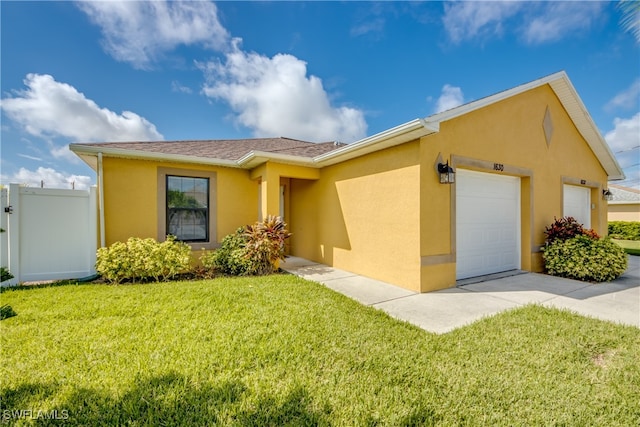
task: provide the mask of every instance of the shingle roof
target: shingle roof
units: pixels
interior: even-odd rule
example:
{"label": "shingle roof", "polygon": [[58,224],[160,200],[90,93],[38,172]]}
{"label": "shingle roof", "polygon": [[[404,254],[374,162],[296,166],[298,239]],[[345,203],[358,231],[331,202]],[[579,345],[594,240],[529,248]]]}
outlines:
{"label": "shingle roof", "polygon": [[170,155],[182,155],[206,158],[237,161],[252,151],[260,151],[272,153],[278,153],[312,158],[319,155],[324,154],[339,148],[341,144],[331,142],[315,143],[280,137],[278,138],[262,138],[227,140],[203,140],[169,141],[119,142],[74,144],[76,146],[101,147],[137,151],[143,153],[156,153]]}
{"label": "shingle roof", "polygon": [[610,185],[609,188],[610,192],[613,194],[613,198],[610,202],[640,202],[640,190],[614,185]]}

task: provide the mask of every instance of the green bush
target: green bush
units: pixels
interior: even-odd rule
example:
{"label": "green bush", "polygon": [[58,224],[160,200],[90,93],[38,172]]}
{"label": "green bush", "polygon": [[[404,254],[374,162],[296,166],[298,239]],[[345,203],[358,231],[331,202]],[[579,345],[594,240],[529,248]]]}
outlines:
{"label": "green bush", "polygon": [[126,281],[150,280],[157,281],[169,280],[179,274],[189,270],[191,259],[191,248],[185,243],[176,241],[173,236],[168,236],[166,241],[160,243],[151,238],[144,239],[132,237],[125,243],[117,242],[108,247],[98,249],[96,267],[96,271],[108,281],[114,283],[119,283]]}
{"label": "green bush", "polygon": [[0,282],[3,282],[10,279],[14,278],[14,277],[6,267],[0,267]]}
{"label": "green bush", "polygon": [[627,265],[627,257],[623,249],[607,238],[597,239],[583,235],[579,235],[565,240],[557,239],[547,245],[543,249],[543,255],[546,271],[551,275],[586,281],[601,282],[613,280],[625,272]]}
{"label": "green bush", "polygon": [[10,305],[5,304],[0,307],[0,320],[3,320],[17,315],[17,314],[12,308]]}
{"label": "green bush", "polygon": [[291,235],[286,229],[286,223],[279,217],[269,216],[263,221],[237,229],[234,233],[225,237],[221,243],[221,247],[213,252],[206,253],[200,258],[205,270],[215,270],[225,274],[241,276],[246,275],[263,275],[270,274],[278,270],[280,260],[285,258],[285,241]]}
{"label": "green bush", "polygon": [[608,231],[609,237],[616,239],[623,240],[640,240],[640,222],[636,221],[612,221],[608,223]]}
{"label": "green bush", "polygon": [[224,237],[219,248],[212,252],[208,252],[202,255],[200,259],[205,270],[214,270],[226,274],[240,276],[249,275],[252,270],[251,262],[246,255],[245,247],[246,243],[246,239],[244,235],[244,227],[240,227],[235,232]]}

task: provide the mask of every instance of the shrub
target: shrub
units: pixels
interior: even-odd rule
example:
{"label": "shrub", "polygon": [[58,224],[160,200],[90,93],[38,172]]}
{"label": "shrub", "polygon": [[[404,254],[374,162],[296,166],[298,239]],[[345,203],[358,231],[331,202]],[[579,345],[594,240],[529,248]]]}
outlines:
{"label": "shrub", "polygon": [[108,247],[98,249],[97,255],[96,270],[108,281],[114,283],[120,283],[124,281],[151,280],[155,281],[168,280],[189,269],[191,258],[191,249],[186,243],[175,241],[174,236],[168,236],[165,242],[159,242],[151,238],[144,239],[132,237],[125,243],[117,242]]}
{"label": "shrub", "polygon": [[5,304],[0,307],[0,320],[3,320],[17,315],[17,313],[13,310],[11,306]]}
{"label": "shrub", "polygon": [[279,217],[269,216],[260,222],[240,228],[224,238],[219,249],[213,252],[203,254],[200,259],[205,269],[214,269],[225,274],[234,275],[263,275],[270,274],[278,270],[280,260],[285,258],[285,241],[291,234],[286,229],[286,223]]}
{"label": "shrub", "polygon": [[286,223],[278,216],[269,216],[261,222],[257,222],[254,226],[246,226],[244,234],[247,240],[246,247],[247,256],[252,262],[253,274],[261,275],[266,274],[270,274],[278,270],[280,260],[285,260],[285,242],[291,235],[286,228]]}
{"label": "shrub", "polygon": [[246,243],[246,239],[244,235],[244,227],[240,227],[235,232],[224,237],[219,248],[212,252],[208,252],[202,255],[200,259],[203,265],[206,270],[215,270],[225,274],[241,276],[250,274],[252,270],[251,262],[246,255],[245,247]]}
{"label": "shrub", "polygon": [[640,240],[640,222],[636,221],[612,221],[608,223],[608,232],[610,237],[615,239],[626,240]]}
{"label": "shrub", "polygon": [[547,272],[552,275],[586,281],[602,282],[612,280],[623,274],[627,267],[627,258],[623,249],[607,238],[597,239],[584,235],[579,235],[568,239],[556,239],[543,248],[543,257]]}
{"label": "shrub", "polygon": [[0,267],[0,282],[4,282],[5,281],[13,278],[14,277],[6,267]]}
{"label": "shrub", "polygon": [[571,239],[577,236],[581,236],[585,235],[595,239],[599,238],[596,232],[590,229],[585,228],[572,217],[564,217],[560,219],[554,218],[554,222],[550,226],[546,227],[544,233],[546,237],[545,241],[548,245],[556,240],[564,240]]}

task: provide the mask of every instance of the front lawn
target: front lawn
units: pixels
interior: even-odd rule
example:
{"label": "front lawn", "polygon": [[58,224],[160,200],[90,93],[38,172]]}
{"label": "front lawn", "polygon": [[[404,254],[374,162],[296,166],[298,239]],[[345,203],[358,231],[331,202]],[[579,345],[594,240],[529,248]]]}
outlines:
{"label": "front lawn", "polygon": [[[258,278],[236,278],[140,285],[73,285],[2,292],[1,303],[11,305],[18,315],[1,321],[1,392],[3,421],[31,423],[77,425],[236,425],[240,426],[321,425],[353,426],[370,425],[586,425],[627,426],[640,424],[640,330],[536,306],[505,313],[444,335],[433,335],[360,304],[318,285],[287,274]],[[62,421],[44,419],[56,414]]]}
{"label": "front lawn", "polygon": [[622,240],[612,239],[613,241],[624,249],[627,254],[639,256],[640,254],[640,241],[636,240]]}

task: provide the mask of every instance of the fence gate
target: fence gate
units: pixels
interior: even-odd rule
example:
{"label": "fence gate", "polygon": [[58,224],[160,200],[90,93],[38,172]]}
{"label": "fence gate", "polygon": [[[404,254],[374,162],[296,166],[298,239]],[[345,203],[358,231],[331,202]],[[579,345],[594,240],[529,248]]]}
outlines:
{"label": "fence gate", "polygon": [[24,187],[11,183],[8,191],[2,190],[1,225],[5,232],[1,233],[2,266],[7,267],[14,277],[8,284],[36,281],[81,278],[95,273],[95,268],[97,241],[97,199],[95,186],[88,190],[47,189]]}

